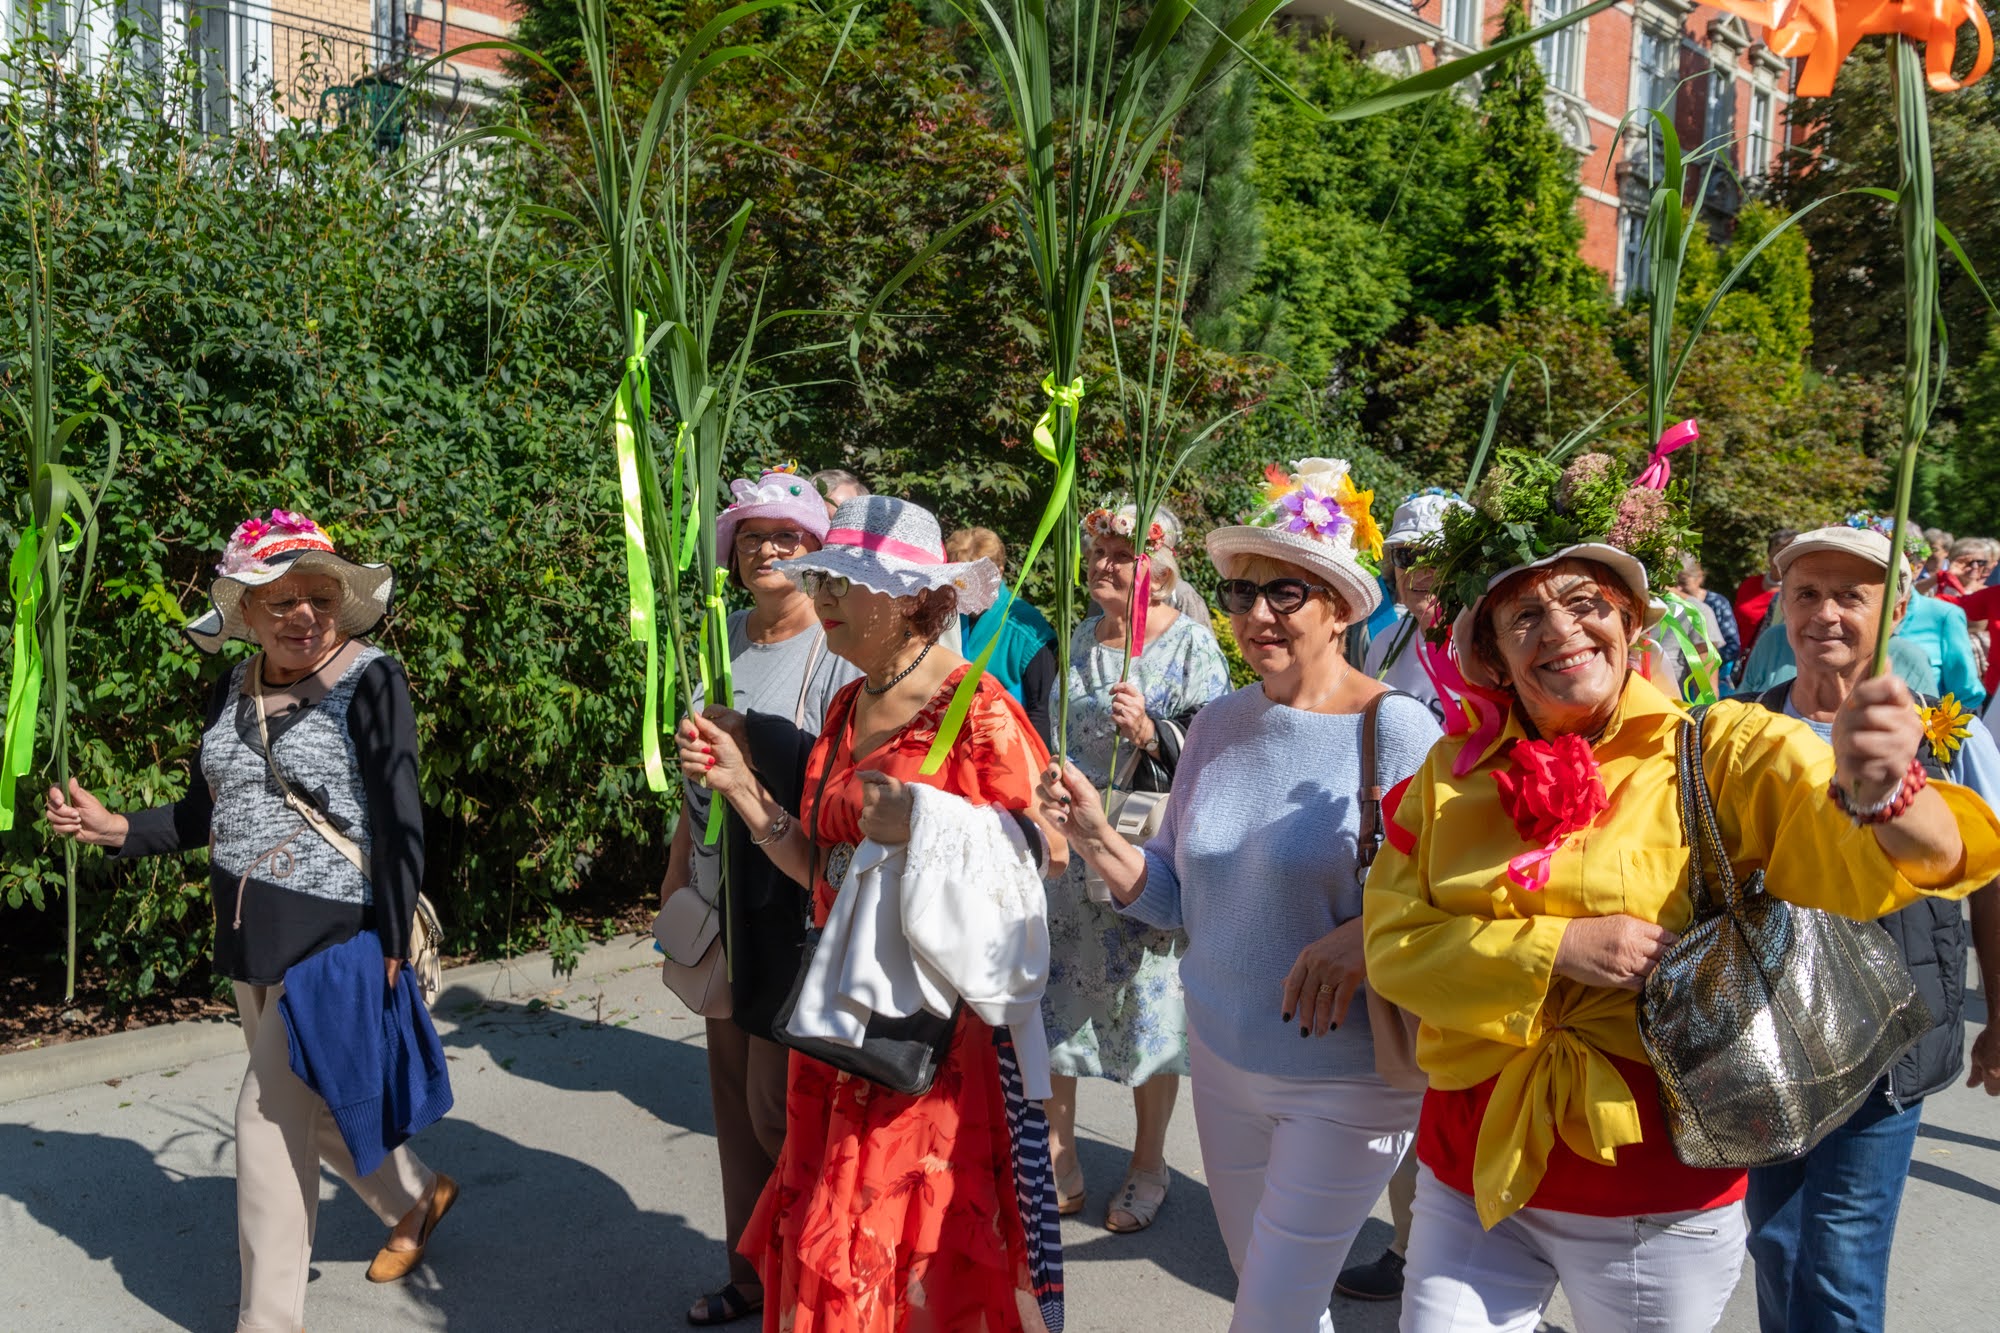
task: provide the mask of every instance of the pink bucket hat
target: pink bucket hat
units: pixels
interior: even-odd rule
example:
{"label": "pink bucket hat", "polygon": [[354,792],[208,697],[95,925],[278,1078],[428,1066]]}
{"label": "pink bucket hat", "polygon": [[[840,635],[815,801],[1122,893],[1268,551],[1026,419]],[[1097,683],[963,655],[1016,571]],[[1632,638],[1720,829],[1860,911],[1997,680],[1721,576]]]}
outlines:
{"label": "pink bucket hat", "polygon": [[824,502],[809,481],[790,467],[765,469],[757,480],[737,479],[731,483],[732,503],[717,515],[717,551],[726,563],[732,554],[736,528],[744,519],[783,519],[794,523],[817,542],[824,543],[828,530],[829,519]]}

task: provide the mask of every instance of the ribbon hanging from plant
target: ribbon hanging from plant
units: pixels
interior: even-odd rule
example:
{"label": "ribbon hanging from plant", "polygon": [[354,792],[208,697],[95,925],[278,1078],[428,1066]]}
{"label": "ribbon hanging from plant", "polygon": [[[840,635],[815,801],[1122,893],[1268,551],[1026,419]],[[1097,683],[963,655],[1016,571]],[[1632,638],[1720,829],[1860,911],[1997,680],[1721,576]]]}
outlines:
{"label": "ribbon hanging from plant", "polygon": [[1634,483],[1634,487],[1662,491],[1666,490],[1671,474],[1669,455],[1700,437],[1696,419],[1687,418],[1663,431],[1646,465]]}
{"label": "ribbon hanging from plant", "polygon": [[[659,648],[658,603],[646,541],[637,449],[638,433],[648,428],[650,417],[650,376],[643,350],[628,356],[613,408],[613,434],[620,481],[628,589],[628,612],[631,638],[645,645],[646,653],[642,727],[642,760],[648,787],[655,792],[668,790],[659,726],[660,701],[663,689],[671,694],[673,669],[670,661],[663,665]],[[644,348],[646,315],[642,312],[635,314],[633,348]]]}
{"label": "ribbon hanging from plant", "polygon": [[1718,701],[1722,664],[1721,654],[1707,630],[1707,623],[1696,604],[1677,593],[1669,591],[1660,594],[1667,611],[1661,623],[1675,641],[1689,669],[1688,683],[1696,692],[1687,702],[1707,705]]}
{"label": "ribbon hanging from plant", "polygon": [[[728,635],[725,595],[727,586],[727,570],[719,565],[714,571],[713,586],[705,597],[699,633],[697,657],[704,701],[733,699],[732,662],[726,647]],[[704,834],[704,846],[717,845],[723,825],[723,801],[711,799]],[[725,650],[717,654],[719,677],[712,681],[710,664],[711,644],[725,645]]]}
{"label": "ribbon hanging from plant", "polygon": [[5,723],[4,746],[0,753],[0,831],[13,828],[17,783],[31,771],[44,664],[37,630],[43,586],[42,569],[42,530],[32,524],[23,530],[10,563],[10,587],[14,614],[12,670]]}
{"label": "ribbon hanging from plant", "polygon": [[[1057,467],[1052,488],[1016,581],[1010,586],[1007,600],[999,609],[1003,628],[1028,573],[1066,509],[1076,480],[1076,452],[1073,443],[1067,451],[1059,450],[1054,432],[1055,414],[1059,408],[1069,412],[1072,442],[1076,417],[1085,391],[1084,379],[1079,376],[1066,385],[1058,385],[1052,375],[1044,378],[1041,386],[1051,401],[1031,432],[1037,454]],[[1002,636],[996,632],[961,678],[919,772],[926,775],[937,773],[961,730],[976,689]],[[1066,571],[1060,576],[1075,578],[1075,571]]]}

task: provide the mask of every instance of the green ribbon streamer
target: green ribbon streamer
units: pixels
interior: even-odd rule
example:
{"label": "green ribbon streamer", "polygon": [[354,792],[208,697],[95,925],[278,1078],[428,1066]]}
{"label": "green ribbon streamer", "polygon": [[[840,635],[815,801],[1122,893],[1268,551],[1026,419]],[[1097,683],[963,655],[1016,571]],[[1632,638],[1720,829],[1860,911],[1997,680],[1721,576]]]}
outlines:
{"label": "green ribbon streamer", "polygon": [[[704,598],[704,609],[699,634],[698,650],[703,698],[709,702],[729,706],[733,700],[733,673],[728,644],[726,610],[724,595],[727,585],[727,571],[719,566],[715,569],[712,591]],[[719,840],[723,825],[723,801],[711,797],[704,835],[704,845],[715,846]],[[711,682],[710,645],[715,646],[719,674],[715,682]],[[711,690],[712,683],[719,683],[719,691]]]}
{"label": "green ribbon streamer", "polygon": [[43,661],[37,627],[42,589],[41,560],[42,530],[32,524],[24,530],[10,562],[10,589],[14,605],[13,660],[4,736],[0,752],[0,830],[12,830],[15,817],[15,795],[19,782],[32,768],[37,714],[43,676]]}
{"label": "green ribbon streamer", "polygon": [[1690,703],[1709,704],[1718,701],[1721,664],[1721,654],[1708,635],[1706,624],[1697,607],[1676,593],[1667,592],[1660,595],[1668,611],[1662,623],[1673,635],[1689,667],[1696,694]]}
{"label": "green ribbon streamer", "polygon": [[[668,789],[660,736],[659,716],[663,676],[659,647],[657,597],[647,550],[637,449],[638,433],[650,418],[650,377],[644,353],[628,356],[613,410],[614,439],[620,480],[629,598],[630,637],[646,646],[642,735],[642,759],[648,788],[659,793]],[[645,314],[635,314],[635,347],[644,347]],[[665,666],[664,684],[671,689],[672,666]]]}
{"label": "green ribbon streamer", "polygon": [[[1058,386],[1051,375],[1042,379],[1042,387],[1052,401],[1032,430],[1036,452],[1058,467],[1054,486],[1022,565],[1020,575],[1011,586],[1000,619],[1004,625],[1028,573],[1065,510],[1076,476],[1076,451],[1073,447],[1066,458],[1059,458],[1052,428],[1053,416],[1058,407],[1067,408],[1073,419],[1077,416],[1084,393],[1084,379],[1078,377],[1065,386]],[[922,775],[936,774],[959,734],[979,683],[1002,636],[997,632],[960,680],[934,740],[919,770]]]}

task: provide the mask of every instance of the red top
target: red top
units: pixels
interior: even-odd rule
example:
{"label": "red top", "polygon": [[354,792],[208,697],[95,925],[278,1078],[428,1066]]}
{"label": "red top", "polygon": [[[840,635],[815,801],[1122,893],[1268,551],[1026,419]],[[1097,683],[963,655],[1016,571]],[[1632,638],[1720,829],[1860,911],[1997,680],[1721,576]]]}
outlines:
{"label": "red top", "polygon": [[[794,1051],[789,1060],[785,1145],[738,1248],[757,1268],[765,1290],[764,1329],[792,1333],[952,1333],[966,1329],[1022,1333],[1022,1308],[1033,1310],[1025,1236],[1015,1194],[1012,1146],[992,1029],[964,1011],[932,1089],[920,1096],[900,1095]],[[828,848],[860,843],[861,772],[873,770],[961,795],[971,804],[1026,810],[1049,755],[1019,706],[991,676],[981,679],[962,730],[937,775],[919,773],[964,666],[949,677],[914,718],[869,755],[852,755],[851,709],[863,682],[852,681],[828,705],[827,724],[808,761],[800,822],[816,839],[815,921],[823,925],[838,888],[825,880]]]}
{"label": "red top", "polygon": [[1989,697],[1993,697],[2000,684],[2000,586],[1984,586],[1959,596],[1952,596],[1945,599],[1962,608],[1966,613],[1969,622],[1985,621],[1987,628],[1988,650],[1983,683]]}
{"label": "red top", "polygon": [[[1657,1078],[1651,1065],[1607,1055],[1628,1085],[1637,1103],[1642,1131],[1641,1142],[1618,1148],[1616,1165],[1606,1167],[1578,1156],[1559,1135],[1547,1161],[1547,1171],[1526,1207],[1598,1217],[1632,1217],[1715,1208],[1744,1198],[1748,1174],[1740,1169],[1688,1168],[1675,1156],[1660,1104]],[[1461,1091],[1428,1090],[1422,1105],[1416,1147],[1418,1158],[1446,1185],[1468,1195],[1474,1194],[1473,1165],[1480,1127],[1497,1078]]]}
{"label": "red top", "polygon": [[1733,600],[1737,620],[1742,653],[1746,659],[1763,624],[1771,602],[1776,594],[1776,588],[1767,588],[1763,574],[1753,574],[1741,582]]}

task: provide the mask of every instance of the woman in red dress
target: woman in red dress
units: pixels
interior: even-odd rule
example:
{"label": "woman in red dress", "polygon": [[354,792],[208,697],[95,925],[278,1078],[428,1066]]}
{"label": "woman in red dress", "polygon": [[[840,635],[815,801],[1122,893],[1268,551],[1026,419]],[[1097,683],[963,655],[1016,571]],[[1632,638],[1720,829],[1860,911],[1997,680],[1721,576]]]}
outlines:
{"label": "woman in red dress", "polygon": [[[1060,1259],[1046,1131],[1039,1106],[1027,1101],[1009,1037],[962,1008],[947,1055],[927,1093],[904,1096],[795,1052],[791,1057],[784,1152],[741,1242],[767,1291],[765,1329],[777,1333],[1034,1333],[1060,1324]],[[891,845],[908,841],[912,783],[931,785],[978,805],[1032,813],[1034,785],[1048,754],[1017,703],[994,680],[981,679],[962,727],[937,773],[919,772],[968,664],[936,640],[961,611],[978,612],[993,602],[1000,574],[987,560],[948,564],[934,517],[919,507],[884,497],[863,497],[840,506],[822,550],[783,564],[813,596],[832,650],[866,672],[836,696],[808,765],[803,804],[796,821],[764,791],[745,762],[724,709],[683,722],[679,735],[682,769],[723,795],[776,865],[812,889],[815,922],[824,925],[850,853],[864,838]],[[1059,862],[1061,839],[1042,834]]]}

